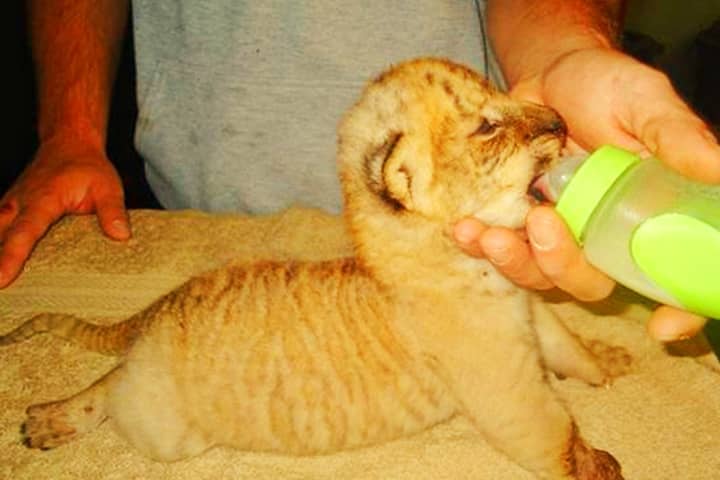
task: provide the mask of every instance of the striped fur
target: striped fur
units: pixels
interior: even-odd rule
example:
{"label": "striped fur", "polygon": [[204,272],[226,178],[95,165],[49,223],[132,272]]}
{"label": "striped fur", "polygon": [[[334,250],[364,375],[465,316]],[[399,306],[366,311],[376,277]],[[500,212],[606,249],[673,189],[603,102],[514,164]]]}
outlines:
{"label": "striped fur", "polygon": [[47,331],[121,358],[116,368],[89,388],[65,400],[30,406],[24,428],[29,447],[51,448],[70,441],[110,417],[119,433],[141,452],[163,461],[180,460],[221,444],[242,449],[306,455],[364,446],[417,432],[457,414],[467,415],[493,445],[543,478],[622,479],[617,461],[583,443],[573,419],[547,383],[546,368],[602,385],[609,375],[586,349],[528,293],[512,285],[485,260],[468,258],[451,239],[452,225],[466,215],[508,227],[520,227],[529,204],[526,192],[531,179],[559,154],[566,134],[560,117],[547,108],[513,100],[491,88],[478,74],[445,60],[423,59],[400,64],[372,81],[341,123],[338,155],[347,224],[354,241],[356,256],[322,262],[261,262],[231,265],[192,279],[125,322],[106,327],[93,326],[73,316],[41,314],[0,339],[1,346]]}

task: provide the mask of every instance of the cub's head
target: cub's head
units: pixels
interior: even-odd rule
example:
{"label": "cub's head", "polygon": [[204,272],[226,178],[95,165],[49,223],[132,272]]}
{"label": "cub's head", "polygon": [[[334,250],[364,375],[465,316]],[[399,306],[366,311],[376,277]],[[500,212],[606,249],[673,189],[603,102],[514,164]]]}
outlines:
{"label": "cub's head", "polygon": [[348,112],[341,123],[339,133],[339,167],[344,194],[346,212],[354,229],[363,228],[356,220],[367,221],[426,222],[449,225],[464,217],[473,216],[489,224],[515,228],[522,225],[530,205],[529,186],[559,155],[565,141],[566,129],[564,122],[553,109],[531,103],[514,100],[491,87],[484,78],[466,67],[440,59],[420,59],[401,64],[384,73],[368,85],[360,99]]}

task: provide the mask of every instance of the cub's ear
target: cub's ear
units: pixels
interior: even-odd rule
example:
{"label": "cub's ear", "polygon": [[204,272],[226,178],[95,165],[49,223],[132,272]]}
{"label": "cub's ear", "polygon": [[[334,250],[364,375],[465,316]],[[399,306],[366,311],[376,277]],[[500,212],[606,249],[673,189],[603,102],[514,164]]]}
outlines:
{"label": "cub's ear", "polygon": [[432,164],[429,160],[429,154],[417,141],[417,136],[396,132],[390,132],[382,142],[369,150],[365,158],[365,171],[368,187],[374,193],[389,206],[395,210],[416,210],[424,202],[427,186],[432,175]]}

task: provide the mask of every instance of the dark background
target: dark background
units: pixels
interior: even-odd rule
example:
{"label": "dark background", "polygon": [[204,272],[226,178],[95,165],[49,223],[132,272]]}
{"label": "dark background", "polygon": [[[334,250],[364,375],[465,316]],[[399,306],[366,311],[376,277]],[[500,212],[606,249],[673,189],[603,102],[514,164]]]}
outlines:
{"label": "dark background", "polygon": [[[674,48],[671,55],[666,54],[673,45],[664,45],[649,35],[635,31],[625,31],[624,48],[634,56],[667,72],[688,102],[718,130],[720,123],[720,15],[714,24],[706,18],[702,29],[681,50]],[[0,193],[4,193],[31,158],[36,146],[34,83],[31,57],[28,44],[24,2],[12,1],[5,4],[4,29],[9,35],[5,76],[8,81],[4,94],[3,104],[6,108],[6,120],[9,124],[3,129],[7,136],[5,142],[6,152],[0,164]],[[125,43],[114,95],[109,126],[108,155],[117,167],[125,185],[127,207],[132,208],[160,208],[145,183],[141,161],[132,144],[134,121],[136,114],[132,36],[129,27]],[[638,12],[644,17],[646,12]]]}

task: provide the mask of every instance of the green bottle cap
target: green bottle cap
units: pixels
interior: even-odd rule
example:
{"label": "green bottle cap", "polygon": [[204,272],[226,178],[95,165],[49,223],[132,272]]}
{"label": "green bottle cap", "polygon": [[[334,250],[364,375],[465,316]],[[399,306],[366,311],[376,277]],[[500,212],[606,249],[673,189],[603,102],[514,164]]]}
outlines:
{"label": "green bottle cap", "polygon": [[556,205],[556,211],[564,218],[576,240],[582,244],[584,229],[590,217],[604,196],[622,174],[630,167],[640,160],[634,153],[609,145],[600,148],[588,157],[575,173],[561,194]]}

